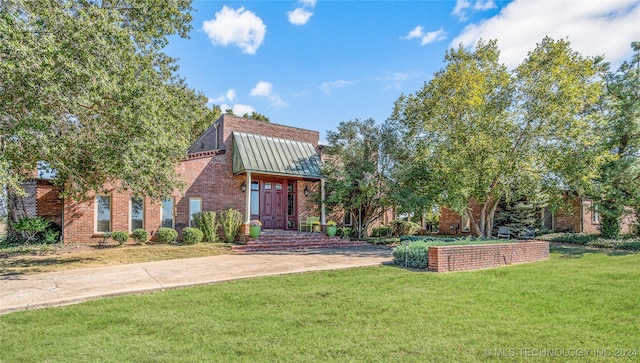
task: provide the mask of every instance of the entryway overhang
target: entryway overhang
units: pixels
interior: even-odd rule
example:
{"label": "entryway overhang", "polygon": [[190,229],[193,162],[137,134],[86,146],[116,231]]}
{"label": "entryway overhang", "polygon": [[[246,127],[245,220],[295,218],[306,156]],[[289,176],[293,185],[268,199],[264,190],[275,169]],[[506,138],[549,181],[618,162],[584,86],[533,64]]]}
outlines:
{"label": "entryway overhang", "polygon": [[[321,164],[320,157],[315,148],[311,143],[281,138],[246,133],[235,131],[233,135],[233,145],[232,170],[234,175],[246,174],[246,187],[249,188],[252,184],[252,175],[265,175],[314,181],[320,181],[321,197],[321,225],[325,225],[326,216],[324,198],[324,180],[321,174]],[[246,192],[246,212],[251,209],[251,193]],[[251,215],[248,211],[245,215],[245,224],[249,223]]]}
{"label": "entryway overhang", "polygon": [[320,171],[320,157],[311,143],[239,132],[233,132],[233,174],[238,175],[246,172],[316,180],[322,179]]}

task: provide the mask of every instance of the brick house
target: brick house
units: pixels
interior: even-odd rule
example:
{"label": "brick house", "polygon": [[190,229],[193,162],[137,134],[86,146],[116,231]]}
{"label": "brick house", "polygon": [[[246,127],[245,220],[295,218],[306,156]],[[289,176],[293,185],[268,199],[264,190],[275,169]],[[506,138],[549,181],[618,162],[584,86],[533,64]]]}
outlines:
{"label": "brick house", "polygon": [[[547,208],[542,209],[538,218],[539,225],[534,227],[541,227],[554,232],[570,232],[577,233],[596,234],[600,233],[599,229],[600,223],[600,216],[597,209],[592,200],[575,196],[567,197],[567,206],[553,215]],[[440,213],[439,226],[441,234],[462,235],[468,235],[470,232],[470,223],[469,219],[448,208],[443,207]],[[622,218],[620,225],[621,229],[621,233],[631,233],[635,222],[635,218],[630,212]],[[476,213],[473,217],[478,221],[480,217],[479,213],[480,206],[473,200],[468,203]],[[496,235],[495,231],[491,234]],[[494,225],[495,228],[499,227]]]}
{"label": "brick house", "polygon": [[102,239],[103,233],[111,231],[131,231],[137,228],[144,228],[152,237],[159,227],[172,227],[180,232],[191,224],[193,214],[207,210],[237,209],[243,214],[246,225],[252,219],[262,220],[264,229],[297,230],[299,221],[309,215],[320,215],[323,225],[325,221],[324,207],[320,210],[311,202],[310,190],[321,190],[319,132],[243,118],[224,114],[188,149],[187,156],[176,167],[185,184],[183,191],[175,190],[169,198],[163,201],[156,201],[107,187],[108,194],[89,194],[85,200],[60,199],[61,188],[41,179],[29,181],[24,184],[30,197],[24,197],[24,204],[29,206],[28,215],[45,217],[62,227],[63,242],[96,242]]}

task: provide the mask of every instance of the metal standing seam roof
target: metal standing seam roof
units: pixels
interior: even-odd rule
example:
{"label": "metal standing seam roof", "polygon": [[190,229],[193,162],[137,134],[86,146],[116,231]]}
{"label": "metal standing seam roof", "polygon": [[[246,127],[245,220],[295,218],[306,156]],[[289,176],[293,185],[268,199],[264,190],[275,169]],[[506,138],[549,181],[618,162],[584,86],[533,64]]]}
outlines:
{"label": "metal standing seam roof", "polygon": [[245,172],[252,172],[279,175],[321,179],[320,166],[320,159],[314,147],[311,143],[239,132],[233,132],[233,173],[237,174]]}

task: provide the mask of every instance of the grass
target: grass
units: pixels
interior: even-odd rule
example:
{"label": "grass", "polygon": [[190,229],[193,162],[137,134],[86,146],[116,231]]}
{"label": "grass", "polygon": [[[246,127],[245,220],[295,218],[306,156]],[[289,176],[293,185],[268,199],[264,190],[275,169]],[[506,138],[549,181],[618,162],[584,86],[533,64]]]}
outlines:
{"label": "grass", "polygon": [[[237,281],[203,287],[165,291],[146,295],[121,297],[50,309],[19,312],[0,316],[0,361],[101,362],[154,362],[229,361],[252,362],[290,361],[302,362],[333,361],[473,362],[493,360],[497,354],[512,354],[512,361],[526,361],[539,349],[555,350],[556,354],[597,349],[603,354],[625,353],[632,356],[618,361],[638,361],[640,328],[640,254],[591,253],[582,246],[578,252],[565,247],[548,261],[473,272],[442,273],[418,273],[389,266],[280,276]],[[574,357],[538,357],[535,361],[571,361]],[[593,351],[579,361],[603,361]]]}
{"label": "grass", "polygon": [[553,233],[540,236],[537,239],[551,242],[566,243],[582,246],[587,246],[599,248],[614,249],[625,250],[640,251],[640,236],[625,235],[618,239],[607,239],[598,235],[579,233]]}
{"label": "grass", "polygon": [[228,244],[218,243],[199,243],[194,245],[175,246],[166,244],[132,245],[97,248],[84,245],[68,245],[64,246],[50,245],[42,245],[8,248],[0,249],[0,276],[49,272],[80,268],[85,268],[121,264],[135,263],[173,259],[208,256],[232,253]]}

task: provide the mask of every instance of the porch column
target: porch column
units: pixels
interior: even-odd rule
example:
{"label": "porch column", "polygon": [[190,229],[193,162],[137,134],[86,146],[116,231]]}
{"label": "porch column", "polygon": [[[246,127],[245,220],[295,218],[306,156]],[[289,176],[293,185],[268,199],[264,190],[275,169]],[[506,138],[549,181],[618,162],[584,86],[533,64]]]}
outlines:
{"label": "porch column", "polygon": [[321,225],[324,227],[326,224],[326,216],[325,195],[325,179],[321,179]]}
{"label": "porch column", "polygon": [[251,177],[251,172],[246,171],[246,181],[245,202],[245,211],[246,209],[245,216],[245,224],[249,225],[251,218],[251,182],[252,184]]}

